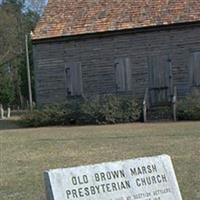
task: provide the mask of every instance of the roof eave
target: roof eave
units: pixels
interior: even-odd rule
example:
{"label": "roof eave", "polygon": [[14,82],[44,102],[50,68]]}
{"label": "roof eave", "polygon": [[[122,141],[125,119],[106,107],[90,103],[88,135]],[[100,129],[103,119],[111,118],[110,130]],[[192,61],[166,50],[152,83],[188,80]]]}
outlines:
{"label": "roof eave", "polygon": [[169,24],[165,24],[148,26],[133,28],[123,29],[113,30],[98,32],[94,32],[78,34],[68,35],[62,35],[47,37],[36,38],[32,38],[32,40],[33,44],[50,42],[57,41],[70,40],[90,37],[93,36],[100,36],[117,35],[124,33],[135,33],[152,31],[163,30],[168,30],[176,28],[185,28],[187,25],[187,27],[200,26],[200,21],[194,21],[190,22],[186,22]]}

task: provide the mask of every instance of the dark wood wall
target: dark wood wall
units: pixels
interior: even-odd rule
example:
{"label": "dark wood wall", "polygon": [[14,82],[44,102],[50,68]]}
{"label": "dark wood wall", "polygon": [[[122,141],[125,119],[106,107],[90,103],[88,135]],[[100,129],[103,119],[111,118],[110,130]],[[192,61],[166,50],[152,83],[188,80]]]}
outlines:
{"label": "dark wood wall", "polygon": [[[145,89],[150,85],[149,74],[149,58],[155,56],[159,57],[165,56],[169,57],[172,67],[173,85],[178,87],[178,96],[184,96],[190,93],[192,88],[191,73],[191,64],[196,58],[192,58],[193,53],[200,52],[200,26],[193,26],[175,27],[171,29],[160,29],[158,28],[154,30],[135,33],[127,33],[123,31],[119,35],[112,34],[105,36],[96,35],[95,37],[83,37],[75,40],[38,42],[34,44],[34,51],[36,95],[38,105],[50,103],[58,103],[63,102],[67,99],[66,78],[65,67],[70,63],[77,63],[81,64],[82,82],[82,93],[86,96],[109,93],[126,93],[131,94],[142,99],[144,97]],[[116,75],[115,62],[120,59],[128,59],[129,61],[131,75],[129,88],[126,92],[116,90]],[[194,70],[198,70],[196,65]]]}

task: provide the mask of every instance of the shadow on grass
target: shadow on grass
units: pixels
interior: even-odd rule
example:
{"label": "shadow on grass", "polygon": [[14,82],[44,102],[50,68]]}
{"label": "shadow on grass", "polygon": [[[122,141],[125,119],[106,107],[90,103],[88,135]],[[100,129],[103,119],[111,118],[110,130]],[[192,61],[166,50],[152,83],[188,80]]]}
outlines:
{"label": "shadow on grass", "polygon": [[21,128],[15,119],[2,119],[4,120],[0,120],[0,131],[3,130],[16,129]]}

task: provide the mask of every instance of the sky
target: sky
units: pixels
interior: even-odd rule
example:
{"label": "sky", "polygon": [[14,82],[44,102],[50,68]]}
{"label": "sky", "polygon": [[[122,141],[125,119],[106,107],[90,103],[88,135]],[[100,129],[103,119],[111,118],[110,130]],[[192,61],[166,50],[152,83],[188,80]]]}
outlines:
{"label": "sky", "polygon": [[[1,4],[3,0],[0,0],[0,4]],[[29,2],[31,0],[26,0],[26,2]],[[45,0],[47,4],[48,1],[49,0]]]}
{"label": "sky", "polygon": [[[30,9],[29,5],[30,6],[31,1],[33,2],[37,0],[27,0],[26,0],[26,4],[25,11],[27,7],[28,8],[29,7]],[[45,4],[47,4],[48,0],[45,0]],[[43,11],[41,10],[37,11],[40,13]],[[1,4],[3,0],[0,0],[0,4]],[[33,7],[32,9],[34,9]],[[39,1],[40,1],[41,0],[39,0]]]}

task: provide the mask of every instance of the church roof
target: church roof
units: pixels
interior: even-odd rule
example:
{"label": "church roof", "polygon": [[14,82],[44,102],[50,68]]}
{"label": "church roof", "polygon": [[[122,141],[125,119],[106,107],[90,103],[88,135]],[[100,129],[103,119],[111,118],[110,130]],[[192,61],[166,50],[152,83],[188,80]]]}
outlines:
{"label": "church roof", "polygon": [[200,21],[200,0],[50,0],[43,15],[37,25],[32,37],[33,40],[56,37],[78,35],[83,34],[104,32],[128,29],[132,29],[157,26]]}

